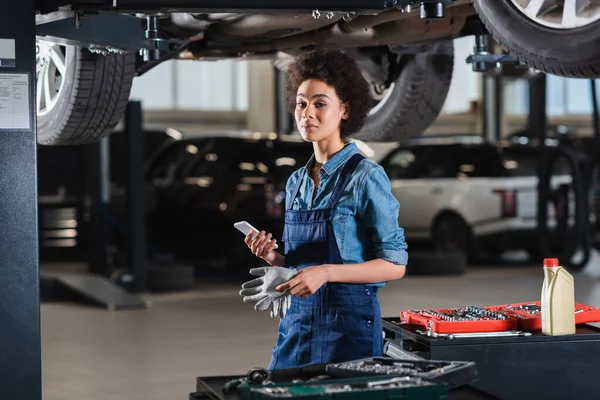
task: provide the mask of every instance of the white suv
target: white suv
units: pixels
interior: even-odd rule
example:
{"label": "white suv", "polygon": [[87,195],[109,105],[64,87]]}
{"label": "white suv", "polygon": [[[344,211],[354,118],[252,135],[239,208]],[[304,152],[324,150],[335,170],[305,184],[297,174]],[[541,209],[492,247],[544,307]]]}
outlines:
{"label": "white suv", "polygon": [[[433,138],[421,137],[393,150],[380,161],[390,178],[393,192],[400,202],[399,224],[404,228],[408,243],[431,242],[438,251],[463,251],[474,257],[485,253],[495,256],[509,249],[526,250],[532,257],[540,258],[536,238],[537,218],[537,194],[536,147],[510,144],[492,144],[479,137],[461,137]],[[551,178],[551,189],[555,190],[571,182],[571,176],[561,172]],[[555,204],[549,203],[548,227],[556,227]],[[563,199],[570,198],[569,207],[573,206],[572,191],[565,191]],[[555,250],[561,243],[557,240],[552,246]]]}

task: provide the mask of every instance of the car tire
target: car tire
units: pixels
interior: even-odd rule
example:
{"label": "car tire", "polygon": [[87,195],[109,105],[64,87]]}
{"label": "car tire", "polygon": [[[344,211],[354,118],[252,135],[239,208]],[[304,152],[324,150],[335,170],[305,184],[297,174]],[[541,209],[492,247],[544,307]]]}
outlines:
{"label": "car tire", "polygon": [[[389,93],[384,96],[380,103],[376,105],[367,119],[364,127],[351,137],[359,140],[389,142],[404,142],[414,137],[419,136],[437,119],[444,105],[452,79],[454,64],[454,45],[452,41],[446,41],[428,45],[425,50],[416,54],[404,55],[402,60],[403,66],[393,84],[388,89]],[[292,60],[287,57],[275,61],[275,66],[281,70],[285,71]]]}
{"label": "car tire", "polygon": [[438,117],[444,105],[452,80],[454,65],[454,45],[452,41],[434,43],[421,53],[406,56],[405,63],[396,80],[390,90],[389,96],[376,106],[375,111],[370,114],[363,128],[352,137],[360,140],[402,143],[412,138],[422,135]]}
{"label": "car tire", "polygon": [[446,213],[437,217],[432,228],[432,238],[435,251],[439,253],[453,253],[457,252],[465,254],[469,253],[472,246],[471,234],[469,227],[460,216],[450,213]]}
{"label": "car tire", "polygon": [[596,46],[600,39],[600,20],[581,27],[560,29],[542,24],[527,16],[513,4],[511,0],[475,0],[474,5],[479,17],[496,41],[508,52],[522,62],[531,67],[547,73],[565,77],[586,78],[595,78],[600,77],[600,46]]}
{"label": "car tire", "polygon": [[[43,145],[68,145],[92,143],[112,133],[123,114],[128,102],[135,71],[135,54],[111,54],[106,56],[92,53],[86,49],[74,46],[66,46],[39,40],[37,44],[37,71],[36,102],[38,106],[37,115],[37,142]],[[44,81],[49,79],[51,85],[58,86],[58,90],[45,88]],[[62,63],[56,59],[61,59],[63,63],[61,69],[55,65]],[[46,101],[46,92],[50,94],[50,101]]]}

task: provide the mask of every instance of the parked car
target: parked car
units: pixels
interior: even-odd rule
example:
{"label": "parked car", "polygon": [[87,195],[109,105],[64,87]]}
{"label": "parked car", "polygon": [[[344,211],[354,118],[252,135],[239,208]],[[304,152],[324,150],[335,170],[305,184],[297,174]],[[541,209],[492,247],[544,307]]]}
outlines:
{"label": "parked car", "polygon": [[[37,150],[38,174],[38,202],[40,239],[39,243],[40,259],[44,261],[70,259],[85,260],[95,236],[89,232],[93,225],[89,221],[99,213],[106,219],[105,210],[99,204],[100,200],[97,193],[100,189],[100,161],[98,145],[82,146],[40,146]],[[125,210],[126,162],[125,131],[118,130],[110,139],[109,156],[109,174],[110,186],[114,195],[112,202],[121,213]],[[179,139],[177,132],[172,129],[147,128],[143,131],[144,139],[144,149],[134,149],[142,152],[142,158],[146,163],[162,146]],[[118,215],[124,221],[124,215]]]}
{"label": "parked car", "polygon": [[482,36],[488,32],[513,56],[526,66],[548,73],[572,77],[596,78],[600,69],[600,46],[593,45],[600,39],[600,6],[596,2],[504,0],[467,0],[331,1],[265,1],[258,3],[238,0],[220,1],[152,1],[148,0],[82,1],[36,0],[38,141],[46,145],[89,143],[111,133],[123,114],[128,101],[133,80],[162,62],[172,59],[216,60],[225,59],[272,59],[278,68],[285,70],[290,61],[304,48],[331,47],[344,49],[356,58],[370,83],[375,101],[373,109],[365,127],[356,137],[363,140],[402,141],[421,134],[437,117],[444,104],[452,78],[454,53],[453,38],[477,34],[474,69],[484,71],[509,58],[503,55],[496,60]]}
{"label": "parked car", "polygon": [[[393,192],[401,204],[399,223],[405,230],[408,243],[429,242],[439,251],[462,251],[475,258],[484,253],[496,255],[511,249],[526,250],[532,257],[539,258],[537,235],[537,198],[538,188],[536,147],[505,142],[492,144],[479,137],[462,137],[432,138],[422,137],[397,148],[380,161],[390,179]],[[551,179],[554,201],[549,207],[548,227],[557,227],[557,210],[563,210],[559,202],[565,200],[558,189],[561,185],[569,185],[572,179],[565,169],[557,169]],[[572,193],[567,190],[568,206],[573,207]],[[553,248],[560,249],[561,242],[554,237]]]}
{"label": "parked car", "polygon": [[264,134],[237,135],[222,133],[204,137],[184,139],[167,143],[148,164],[145,177],[149,196],[147,215],[147,240],[152,251],[171,254],[179,260],[197,265],[231,271],[241,267],[246,269],[259,261],[247,248],[243,241],[243,235],[233,227],[234,222],[246,220],[258,228],[272,232],[275,237],[281,237],[283,225],[285,186],[287,179],[293,171],[306,163],[312,153],[312,147],[298,138]]}
{"label": "parked car", "polygon": [[[243,241],[243,234],[233,227],[234,222],[244,220],[256,227],[272,233],[279,241],[283,231],[285,208],[285,188],[288,178],[294,171],[307,163],[313,151],[311,144],[303,141],[301,136],[252,133],[220,132],[197,138],[187,138],[167,143],[148,163],[145,176],[150,206],[146,212],[148,249],[158,254],[168,254],[181,261],[201,267],[221,270],[232,276],[239,272],[246,274],[249,267],[263,262],[251,253]],[[365,143],[356,140],[359,150],[367,156],[372,153]],[[125,218],[120,208],[112,211],[117,218]],[[116,198],[113,205],[124,204]]]}

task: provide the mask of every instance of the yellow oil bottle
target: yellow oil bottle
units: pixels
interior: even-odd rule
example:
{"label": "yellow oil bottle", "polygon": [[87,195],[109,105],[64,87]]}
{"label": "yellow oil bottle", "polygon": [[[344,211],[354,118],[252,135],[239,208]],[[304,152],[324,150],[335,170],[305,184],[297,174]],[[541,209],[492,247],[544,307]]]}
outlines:
{"label": "yellow oil bottle", "polygon": [[574,279],[563,267],[559,266],[559,260],[555,258],[546,258],[543,264],[544,268],[544,280],[541,295],[541,304],[542,334],[551,336],[560,335],[574,334],[576,329],[575,318]]}

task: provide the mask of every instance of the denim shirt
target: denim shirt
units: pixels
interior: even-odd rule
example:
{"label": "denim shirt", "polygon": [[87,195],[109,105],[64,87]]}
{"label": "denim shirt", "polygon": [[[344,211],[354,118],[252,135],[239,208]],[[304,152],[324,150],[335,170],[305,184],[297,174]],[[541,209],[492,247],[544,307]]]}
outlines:
{"label": "denim shirt", "polygon": [[[407,245],[405,241],[404,230],[398,226],[399,203],[392,193],[389,179],[382,167],[374,161],[365,158],[359,163],[341,197],[334,212],[333,228],[337,244],[344,264],[354,264],[380,258],[398,265],[406,265],[408,261]],[[288,180],[286,187],[286,209],[307,210],[325,208],[342,171],[344,163],[359,150],[354,143],[350,143],[325,163],[319,171],[320,182],[313,200],[313,194],[315,186],[309,172],[313,163],[314,154],[305,166],[295,171]],[[302,181],[298,194],[290,206],[292,193],[299,179]],[[384,286],[384,282],[372,286]]]}

